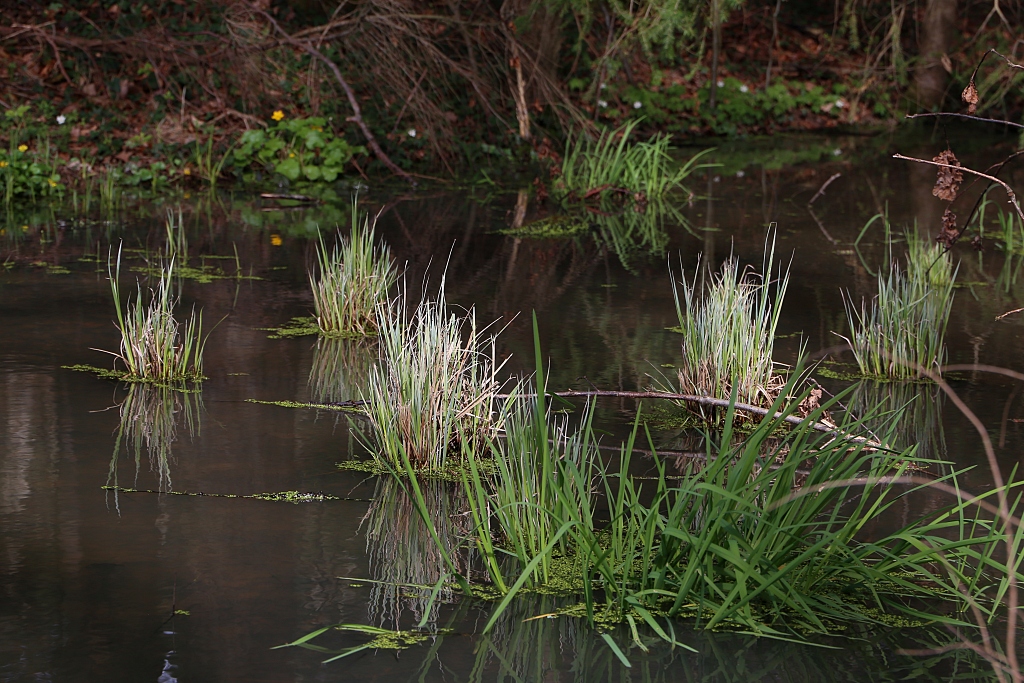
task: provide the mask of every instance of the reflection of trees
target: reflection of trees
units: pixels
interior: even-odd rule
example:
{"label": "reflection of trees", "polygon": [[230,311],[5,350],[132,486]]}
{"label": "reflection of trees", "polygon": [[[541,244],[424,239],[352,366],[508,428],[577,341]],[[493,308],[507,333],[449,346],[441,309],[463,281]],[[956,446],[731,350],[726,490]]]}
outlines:
{"label": "reflection of trees", "polygon": [[[417,620],[421,618],[433,586],[446,570],[444,559],[410,496],[399,481],[390,476],[383,476],[378,481],[373,501],[364,518],[371,575],[376,582],[371,588],[367,614],[372,623],[398,625],[403,609],[409,610]],[[419,484],[434,527],[442,543],[463,575],[468,572],[469,559],[465,551],[459,548],[461,539],[470,535],[470,516],[462,514],[466,508],[461,495],[461,487],[437,480],[421,480]],[[451,589],[444,587],[437,598],[445,603],[453,598]],[[431,610],[431,629],[436,618],[437,610]]]}
{"label": "reflection of trees", "polygon": [[130,384],[128,394],[119,406],[120,423],[108,475],[108,485],[119,486],[118,469],[122,445],[127,455],[135,461],[135,484],[141,467],[143,452],[147,456],[151,471],[156,472],[159,491],[170,491],[172,487],[171,477],[172,445],[177,439],[179,426],[183,425],[191,438],[198,434],[202,400],[200,393],[177,391],[169,387],[144,384]]}
{"label": "reflection of trees", "polygon": [[358,399],[367,379],[375,357],[374,348],[365,340],[335,339],[320,337],[315,347],[308,382],[312,403],[334,403]]}

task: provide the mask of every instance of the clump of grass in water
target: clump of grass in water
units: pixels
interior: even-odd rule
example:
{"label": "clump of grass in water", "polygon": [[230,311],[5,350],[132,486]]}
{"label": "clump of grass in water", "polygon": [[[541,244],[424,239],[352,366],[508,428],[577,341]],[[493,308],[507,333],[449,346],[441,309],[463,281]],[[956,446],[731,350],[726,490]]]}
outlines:
{"label": "clump of grass in water", "polygon": [[406,462],[415,470],[443,471],[451,454],[457,456],[466,444],[474,448],[484,438],[501,428],[502,416],[494,411],[495,397],[503,385],[496,377],[503,364],[496,361],[495,338],[477,327],[474,309],[461,316],[447,310],[443,282],[437,300],[422,299],[408,320],[405,288],[392,303],[378,307],[380,347],[379,363],[371,368],[361,399],[367,401],[367,414],[371,427],[371,451],[388,468],[403,469]]}
{"label": "clump of grass in water", "polygon": [[[552,429],[542,390],[535,401],[531,428],[537,433],[505,448],[490,448],[494,457],[518,460],[527,477],[504,473],[492,480],[482,476],[478,465],[484,453],[463,444],[463,479],[473,527],[468,539],[484,561],[498,603],[482,632],[491,632],[525,588],[541,586],[543,562],[568,558],[573,579],[563,585],[582,601],[556,613],[581,617],[594,629],[620,622],[628,626],[635,644],[645,650],[641,634],[652,633],[676,645],[673,620],[690,619],[703,629],[729,629],[785,639],[804,639],[811,633],[834,633],[854,624],[871,626],[920,624],[929,618],[920,606],[931,604],[942,623],[968,629],[972,611],[981,619],[995,619],[1006,600],[1007,570],[1021,576],[1015,565],[1007,566],[995,551],[1012,535],[1015,558],[1022,538],[1009,527],[1021,501],[1016,496],[1006,517],[985,517],[972,496],[958,492],[955,473],[925,483],[955,494],[951,505],[925,514],[893,532],[863,540],[862,531],[889,524],[889,510],[916,480],[902,478],[917,460],[914,447],[898,453],[858,437],[872,415],[856,418],[846,412],[834,433],[815,431],[813,424],[847,397],[848,390],[810,411],[808,418],[790,429],[781,429],[808,392],[792,401],[802,374],[799,363],[766,415],[746,438],[734,440],[733,409],[729,409],[719,441],[708,439],[706,464],[669,476],[661,459],[652,457],[658,475],[640,485],[631,474],[631,462],[641,422],[639,412],[631,435],[621,448],[616,469],[602,464],[589,445],[576,457],[561,457],[547,446]],[[443,539],[423,488],[406,458],[407,490],[446,567],[433,592],[453,579],[467,595],[483,595],[455,561],[453,549]],[[588,419],[570,439],[582,444],[596,444],[594,429]],[[609,632],[601,637],[620,661],[629,662]],[[537,551],[522,540],[536,529],[545,537]],[[536,387],[545,387],[539,350]],[[292,644],[308,643],[319,631]],[[1010,482],[1008,492],[1023,484]]]}
{"label": "clump of grass in water", "polygon": [[678,373],[681,392],[726,399],[735,393],[736,401],[763,406],[772,403],[784,381],[776,373],[772,358],[777,326],[789,278],[788,269],[774,280],[770,280],[774,259],[774,243],[766,252],[761,275],[748,268],[741,270],[737,258],[730,258],[712,278],[703,297],[699,295],[697,276],[689,283],[681,281],[682,297],[673,277],[673,291],[680,331],[683,335],[681,364]]}
{"label": "clump of grass in water", "polygon": [[174,261],[170,261],[165,269],[161,269],[160,279],[156,289],[152,290],[149,304],[144,306],[141,284],[137,285],[137,297],[123,305],[119,283],[121,253],[119,249],[115,267],[108,262],[108,274],[117,315],[116,324],[121,334],[120,353],[108,352],[125,366],[125,378],[134,381],[165,383],[202,380],[202,359],[205,341],[202,337],[202,315],[193,309],[191,316],[182,324],[175,318],[174,308],[178,300],[171,292]]}
{"label": "clump of grass in water", "polygon": [[946,357],[944,338],[953,300],[953,286],[956,273],[948,253],[939,244],[926,244],[921,240],[908,235],[908,266],[905,271],[894,261],[887,272],[878,274],[878,295],[869,305],[863,301],[859,312],[850,299],[846,304],[847,316],[852,333],[849,342],[860,371],[867,376],[882,376],[897,379],[910,379],[919,376],[918,367],[934,369],[942,365]]}
{"label": "clump of grass in water", "polygon": [[397,270],[392,262],[389,247],[375,245],[375,224],[366,217],[360,227],[354,205],[351,235],[329,251],[321,236],[317,250],[319,270],[319,279],[310,277],[317,323],[321,334],[329,336],[372,336],[377,334],[379,323],[377,315],[378,306],[387,300],[390,291],[397,281]]}
{"label": "clump of grass in water", "polygon": [[596,191],[614,190],[628,193],[643,201],[659,197],[676,188],[695,170],[700,167],[697,162],[702,153],[695,156],[677,169],[670,153],[670,137],[660,134],[647,141],[630,143],[628,139],[640,121],[634,120],[615,130],[602,132],[595,140],[584,133],[572,134],[567,140],[558,183],[566,191],[577,196]]}

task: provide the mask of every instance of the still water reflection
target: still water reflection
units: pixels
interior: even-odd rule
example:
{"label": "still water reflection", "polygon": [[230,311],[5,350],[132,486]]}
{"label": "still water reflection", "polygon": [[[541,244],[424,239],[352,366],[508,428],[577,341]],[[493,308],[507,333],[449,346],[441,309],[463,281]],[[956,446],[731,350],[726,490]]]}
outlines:
{"label": "still water reflection", "polygon": [[[94,256],[116,241],[155,251],[163,237],[163,205],[147,205],[109,221],[66,221],[57,210],[1,244],[0,309],[0,681],[558,680],[745,681],[947,680],[960,664],[895,655],[913,633],[855,633],[825,649],[721,633],[680,635],[696,653],[652,643],[649,655],[633,647],[628,673],[600,639],[570,619],[529,619],[559,606],[552,596],[518,603],[488,636],[477,635],[490,609],[443,593],[428,625],[443,634],[398,655],[384,650],[325,666],[316,652],[269,649],[333,622],[412,625],[422,617],[427,593],[368,582],[432,584],[439,575],[439,561],[406,497],[393,481],[337,469],[336,463],[360,453],[346,419],[333,412],[282,408],[246,400],[330,402],[355,398],[376,356],[372,345],[309,338],[268,340],[266,330],[310,311],[307,277],[315,227],[349,223],[329,207],[265,211],[247,197],[170,201],[182,207],[191,253],[235,257],[257,278],[182,282],[183,304],[202,308],[208,321],[224,319],[209,340],[201,395],[146,387],[120,387],[59,366],[108,362],[91,348],[117,348],[108,284]],[[545,212],[516,194],[483,198],[462,192],[369,195],[364,201],[381,212],[380,227],[413,282],[438,281],[445,263],[451,300],[508,325],[501,342],[515,369],[533,365],[529,311],[537,310],[554,388],[637,389],[679,359],[667,258],[692,270],[700,252],[717,265],[731,254],[758,263],[768,222],[779,225],[779,253],[794,253],[792,282],[780,326],[777,360],[791,363],[803,343],[811,353],[835,346],[848,331],[839,287],[856,299],[870,295],[885,248],[879,233],[857,238],[869,216],[887,207],[893,223],[933,232],[941,214],[929,192],[934,176],[899,165],[865,141],[840,139],[823,142],[843,151],[826,164],[771,165],[771,155],[711,172],[695,188],[708,197],[684,198],[668,212],[589,220],[584,231],[558,238],[529,236],[524,230]],[[990,244],[982,254],[958,249],[961,277],[948,337],[951,362],[986,362],[1020,369],[1021,315],[994,322],[996,315],[1024,305],[1021,256]],[[981,461],[976,435],[932,387],[864,382],[851,395],[851,405],[892,409],[909,404],[913,418],[900,425],[899,441],[963,465]],[[1019,461],[1024,412],[1012,386],[1000,378],[977,374],[958,377],[956,388],[997,437],[1004,465]],[[302,504],[216,497],[111,492],[106,484],[180,493],[323,492],[356,499]],[[446,484],[428,496],[446,534],[467,533]],[[631,402],[602,403],[599,417],[614,442],[636,409]],[[334,633],[323,644],[341,649],[366,641],[362,635]],[[836,171],[843,174],[808,212],[805,202]],[[850,382],[823,376],[818,379],[832,391]],[[967,476],[971,485],[989,484],[981,470]],[[934,507],[942,501],[917,499],[907,506]]]}

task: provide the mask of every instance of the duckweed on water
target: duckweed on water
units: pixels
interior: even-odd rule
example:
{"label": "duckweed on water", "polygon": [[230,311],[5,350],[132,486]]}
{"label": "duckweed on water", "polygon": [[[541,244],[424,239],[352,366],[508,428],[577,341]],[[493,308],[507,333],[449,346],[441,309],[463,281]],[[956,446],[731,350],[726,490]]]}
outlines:
{"label": "duckweed on water", "polygon": [[268,336],[269,339],[283,339],[319,335],[320,331],[319,325],[314,317],[304,316],[294,317],[286,323],[279,327],[257,328],[259,330],[271,332]]}
{"label": "duckweed on water", "polygon": [[577,236],[589,232],[591,228],[589,221],[581,216],[560,214],[539,219],[525,224],[518,228],[499,230],[498,233],[516,237],[539,239],[557,239]]}
{"label": "duckweed on water", "polygon": [[193,497],[207,497],[241,499],[260,500],[272,502],[303,503],[334,501],[363,502],[372,502],[373,499],[350,497],[340,497],[322,493],[290,491],[275,492],[252,494],[247,495],[181,491],[166,491],[146,489],[139,489],[109,485],[105,485],[100,489],[122,493],[149,493]]}
{"label": "duckweed on water", "polygon": [[306,403],[287,400],[279,401],[268,401],[249,398],[244,401],[246,402],[263,405],[270,405],[288,408],[299,408],[325,410],[344,412],[363,412],[360,402],[356,401],[340,404]]}
{"label": "duckweed on water", "polygon": [[[216,280],[261,280],[262,278],[251,274],[247,275],[236,269],[236,273],[228,273],[218,266],[205,264],[197,266],[183,264],[176,266],[174,274],[177,279],[190,280],[200,284],[209,284]],[[140,266],[131,268],[134,273],[156,277],[160,276],[161,268],[157,266]],[[219,258],[217,257],[199,257],[203,258]]]}
{"label": "duckweed on water", "polygon": [[[61,365],[61,369],[92,374],[101,379],[113,380],[133,384],[149,384],[156,387],[170,388],[182,393],[195,393],[199,391],[179,382],[154,382],[134,376],[126,371],[99,367],[86,364],[76,364],[74,365]],[[199,381],[209,379],[204,376],[200,376],[190,381]]]}

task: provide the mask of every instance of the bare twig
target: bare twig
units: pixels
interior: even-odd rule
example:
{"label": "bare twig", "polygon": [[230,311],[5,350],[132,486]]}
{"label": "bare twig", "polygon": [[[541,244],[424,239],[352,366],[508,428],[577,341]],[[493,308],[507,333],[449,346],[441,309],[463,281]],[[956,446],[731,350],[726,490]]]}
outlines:
{"label": "bare twig", "polygon": [[1017,123],[1006,120],[985,118],[971,115],[954,112],[930,112],[932,113],[909,114],[904,118],[913,119],[927,117],[953,117],[981,122],[999,124],[1024,129],[1024,124]]}
{"label": "bare twig", "polygon": [[808,202],[808,207],[810,207],[818,198],[824,194],[826,189],[832,182],[841,177],[842,173],[834,173],[830,178],[825,181],[816,193]]}
{"label": "bare twig", "polygon": [[995,318],[996,321],[1000,320],[1010,315],[1024,311],[1024,308],[1018,308],[1013,310],[1008,311],[1000,315]]}

